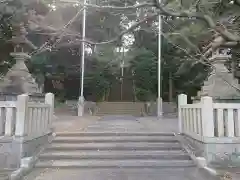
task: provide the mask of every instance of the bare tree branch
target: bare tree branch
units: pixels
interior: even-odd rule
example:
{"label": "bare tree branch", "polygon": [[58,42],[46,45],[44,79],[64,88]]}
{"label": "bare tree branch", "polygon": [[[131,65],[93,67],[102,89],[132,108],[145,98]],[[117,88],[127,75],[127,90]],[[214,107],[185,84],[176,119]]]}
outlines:
{"label": "bare tree branch", "polygon": [[[188,51],[183,49],[184,48],[178,48],[181,49],[183,51],[190,57],[194,60],[196,61],[191,65],[193,66],[199,63],[201,63],[208,66],[212,66],[211,65],[208,60],[206,56],[202,54],[202,53],[198,47],[193,43],[184,35],[180,33],[171,33],[170,36],[175,35],[179,36],[191,47],[196,50],[197,53],[198,51],[198,55],[202,58],[197,58],[191,55],[190,54]],[[171,30],[174,30],[174,27],[166,21],[164,20],[165,23],[169,25]],[[168,36],[164,35],[164,33],[161,34],[166,38],[164,39],[166,39],[170,42],[168,38]],[[175,45],[172,43],[171,43],[171,44]],[[177,45],[176,47],[178,47]]]}
{"label": "bare tree branch", "polygon": [[160,14],[168,16],[181,17],[194,18],[205,21],[209,27],[213,29],[217,32],[221,34],[222,36],[228,40],[233,41],[240,41],[240,36],[239,36],[228,31],[227,28],[223,27],[224,26],[219,27],[214,21],[211,17],[205,14],[200,13],[182,12],[177,12],[169,11],[165,8],[162,6],[158,6],[158,7],[160,10]]}
{"label": "bare tree branch", "polygon": [[205,65],[210,66],[209,63],[207,63],[203,61],[202,60],[202,59],[197,58],[192,55],[191,55],[189,51],[183,48],[176,44],[168,38],[168,36],[163,33],[162,32],[163,37],[171,44],[175,47],[182,51],[193,60],[195,61],[193,65],[198,64],[196,63],[201,63]]}
{"label": "bare tree branch", "polygon": [[234,0],[234,2],[235,4],[240,6],[240,0]]}
{"label": "bare tree branch", "polygon": [[[183,12],[176,12],[167,10],[167,8],[161,4],[156,1],[158,3],[145,3],[137,5],[125,7],[104,6],[91,5],[89,3],[87,6],[91,7],[100,8],[117,9],[121,10],[128,9],[134,9],[142,7],[157,7],[159,10],[159,14],[166,15],[166,16],[183,17],[190,18],[194,18],[205,21],[209,27],[213,29],[217,32],[221,34],[225,39],[232,41],[240,41],[240,36],[239,36],[228,31],[226,27],[223,27],[223,25],[220,25],[214,22],[214,20],[208,15],[197,12],[195,13],[185,11]],[[199,3],[199,1],[196,2]]]}
{"label": "bare tree branch", "polygon": [[86,7],[98,9],[103,9],[118,10],[136,10],[138,8],[149,7],[153,7],[156,5],[153,3],[143,3],[139,4],[136,4],[132,6],[100,6],[92,4],[86,4]]}
{"label": "bare tree branch", "polygon": [[194,8],[195,6],[198,11],[199,7],[201,0],[195,0],[197,1],[193,4]]}
{"label": "bare tree branch", "polygon": [[240,46],[240,42],[238,41],[231,41],[221,44],[222,47],[230,47],[228,48]]}
{"label": "bare tree branch", "polygon": [[[84,40],[85,42],[89,44],[96,45],[101,45],[105,44],[112,43],[118,40],[125,34],[133,30],[146,21],[157,17],[159,14],[167,16],[181,17],[188,18],[203,20],[205,22],[206,22],[209,27],[217,32],[222,35],[222,37],[228,41],[230,41],[232,45],[233,45],[235,41],[237,45],[240,40],[240,36],[239,36],[228,31],[227,28],[223,27],[222,25],[220,26],[216,23],[214,21],[211,17],[205,14],[200,13],[196,12],[195,13],[186,11],[180,12],[169,11],[166,7],[161,4],[154,1],[156,3],[144,3],[131,6],[124,7],[108,6],[101,6],[90,4],[85,5],[90,8],[104,9],[119,10],[133,10],[138,8],[149,7],[156,7],[157,9],[157,13],[148,16],[142,20],[136,23],[129,28],[124,31],[123,31],[116,37],[110,40],[101,42],[94,42],[90,40]],[[61,44],[59,44],[58,47],[62,47],[74,45],[79,45],[83,40],[77,40],[74,42],[67,43]],[[214,48],[213,49],[209,48],[206,52],[204,56],[204,57],[208,57],[208,56],[212,51]],[[215,43],[215,47],[219,47],[223,44],[218,44],[217,46]],[[199,3],[199,1],[198,0],[195,2]]]}
{"label": "bare tree branch", "polygon": [[[158,15],[158,13],[154,13],[154,14],[149,15],[143,19],[135,23],[127,29],[123,31],[116,37],[110,40],[101,42],[94,42],[90,40],[84,39],[86,40],[77,40],[73,42],[62,43],[56,46],[56,48],[61,48],[65,47],[74,46],[80,45],[83,41],[88,44],[93,45],[100,45],[109,44],[115,42],[120,39],[122,38],[122,36],[135,29],[140,25],[145,22],[149,20],[151,20],[157,17]],[[43,52],[47,50],[46,48],[46,50],[42,50],[42,51],[37,53],[37,54]]]}
{"label": "bare tree branch", "polygon": [[[59,37],[58,35],[59,39],[57,39],[57,41],[52,45],[51,46],[55,45],[60,42],[65,33],[65,31],[68,27],[69,26],[75,21],[82,11],[83,9],[82,7],[71,20],[66,24],[65,24],[61,30]],[[50,42],[55,41],[53,40],[57,37],[55,36],[53,36],[50,40],[50,41],[45,42],[40,48],[32,52],[31,55],[36,54],[38,54],[40,52],[46,51],[46,47],[48,46]]]}

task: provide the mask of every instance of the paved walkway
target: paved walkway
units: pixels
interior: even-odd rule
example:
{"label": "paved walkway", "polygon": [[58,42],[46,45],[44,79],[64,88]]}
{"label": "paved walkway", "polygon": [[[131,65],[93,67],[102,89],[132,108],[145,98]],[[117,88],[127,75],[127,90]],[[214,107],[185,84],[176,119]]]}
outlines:
{"label": "paved walkway", "polygon": [[95,116],[86,116],[82,117],[74,116],[58,116],[57,118],[56,116],[54,123],[53,121],[53,125],[55,132],[70,132],[83,131],[91,124],[96,123],[96,121],[100,119],[99,117]]}
{"label": "paved walkway", "polygon": [[[143,180],[218,180],[218,178],[211,176],[204,171],[193,167],[194,168],[187,168],[183,169],[179,168],[175,169],[131,169],[67,169],[48,169],[34,170],[27,176],[22,179],[27,180],[69,180],[67,179],[76,180]],[[176,119],[167,119],[159,120],[155,118],[137,118],[130,116],[108,116],[101,119],[94,117],[88,117],[82,118],[74,117],[61,117],[55,121],[54,125],[57,132],[69,131],[70,132],[82,131],[95,132],[136,132],[177,132],[177,123]]]}

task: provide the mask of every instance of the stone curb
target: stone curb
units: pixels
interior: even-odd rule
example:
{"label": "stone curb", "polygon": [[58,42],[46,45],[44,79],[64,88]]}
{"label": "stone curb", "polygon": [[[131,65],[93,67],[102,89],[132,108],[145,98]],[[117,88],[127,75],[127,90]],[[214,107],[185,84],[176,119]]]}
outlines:
{"label": "stone curb", "polygon": [[184,145],[183,141],[179,137],[180,134],[175,134],[175,135],[181,144],[185,151],[189,154],[191,158],[198,167],[207,171],[210,175],[215,176],[221,176],[221,174],[220,174],[214,169],[207,166],[207,162],[205,158],[203,157],[196,157],[192,151],[185,145]]}
{"label": "stone curb", "polygon": [[240,178],[234,178],[234,173],[232,174],[231,172],[225,171],[224,173],[221,171],[219,171],[213,168],[210,168],[207,164],[207,160],[203,157],[196,157],[195,155],[188,146],[184,145],[183,141],[179,137],[180,133],[176,134],[175,134],[177,138],[186,152],[190,155],[191,158],[198,167],[205,170],[205,171],[211,175],[216,177],[220,177],[225,180],[225,179],[228,180],[235,180]]}
{"label": "stone curb", "polygon": [[[21,159],[21,167],[15,171],[11,173],[10,179],[13,180],[21,180],[21,178],[30,172],[36,163],[40,155],[45,149],[47,145],[45,146],[39,150],[39,151],[35,156],[29,157],[28,157]],[[53,132],[51,136],[50,134],[50,140],[49,144],[53,140],[54,134]]]}

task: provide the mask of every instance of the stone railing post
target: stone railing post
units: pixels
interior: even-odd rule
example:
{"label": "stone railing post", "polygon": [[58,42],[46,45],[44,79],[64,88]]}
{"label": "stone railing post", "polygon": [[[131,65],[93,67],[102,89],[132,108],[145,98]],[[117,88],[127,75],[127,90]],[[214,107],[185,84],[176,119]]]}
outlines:
{"label": "stone railing post", "polygon": [[16,108],[17,109],[16,116],[16,124],[15,135],[21,137],[27,135],[28,120],[27,119],[28,104],[29,96],[26,94],[22,94],[17,97]]}
{"label": "stone railing post", "polygon": [[54,94],[52,93],[47,93],[45,96],[45,104],[46,104],[50,105],[50,109],[49,122],[47,123],[49,127],[48,126],[49,129],[52,128],[52,123],[54,115]]}
{"label": "stone railing post", "polygon": [[183,129],[182,125],[183,123],[182,116],[181,107],[182,105],[186,105],[187,103],[187,95],[183,94],[179,94],[181,95],[178,95],[178,119],[179,133],[183,133]]}
{"label": "stone railing post", "polygon": [[202,116],[202,132],[204,137],[214,137],[214,116],[213,105],[213,101],[212,97],[206,96],[201,98],[202,110],[201,114]]}

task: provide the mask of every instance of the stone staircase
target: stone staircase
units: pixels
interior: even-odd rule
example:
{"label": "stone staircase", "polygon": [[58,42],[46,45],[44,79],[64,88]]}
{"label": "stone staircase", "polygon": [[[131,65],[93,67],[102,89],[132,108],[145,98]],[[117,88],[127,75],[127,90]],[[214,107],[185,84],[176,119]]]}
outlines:
{"label": "stone staircase", "polygon": [[66,115],[75,116],[77,115],[76,106],[77,105],[73,106],[74,105],[61,104],[61,106],[56,107],[54,111],[56,113],[54,114],[61,115]]}
{"label": "stone staircase", "polygon": [[140,102],[101,102],[96,106],[98,106],[98,110],[96,114],[97,116],[112,115],[128,115],[139,116],[143,115],[144,109],[144,103]]}
{"label": "stone staircase", "polygon": [[176,137],[171,133],[137,132],[122,132],[118,133],[112,132],[77,132],[75,133],[58,133],[49,147],[40,155],[39,160],[35,166],[35,168],[77,168],[81,169],[88,168],[100,168],[104,169],[117,168],[171,168],[175,167],[183,168],[196,166],[190,157],[182,148]]}
{"label": "stone staircase", "polygon": [[0,169],[0,180],[9,180],[12,172],[16,170],[17,169],[12,170],[8,169],[2,170],[4,169]]}

